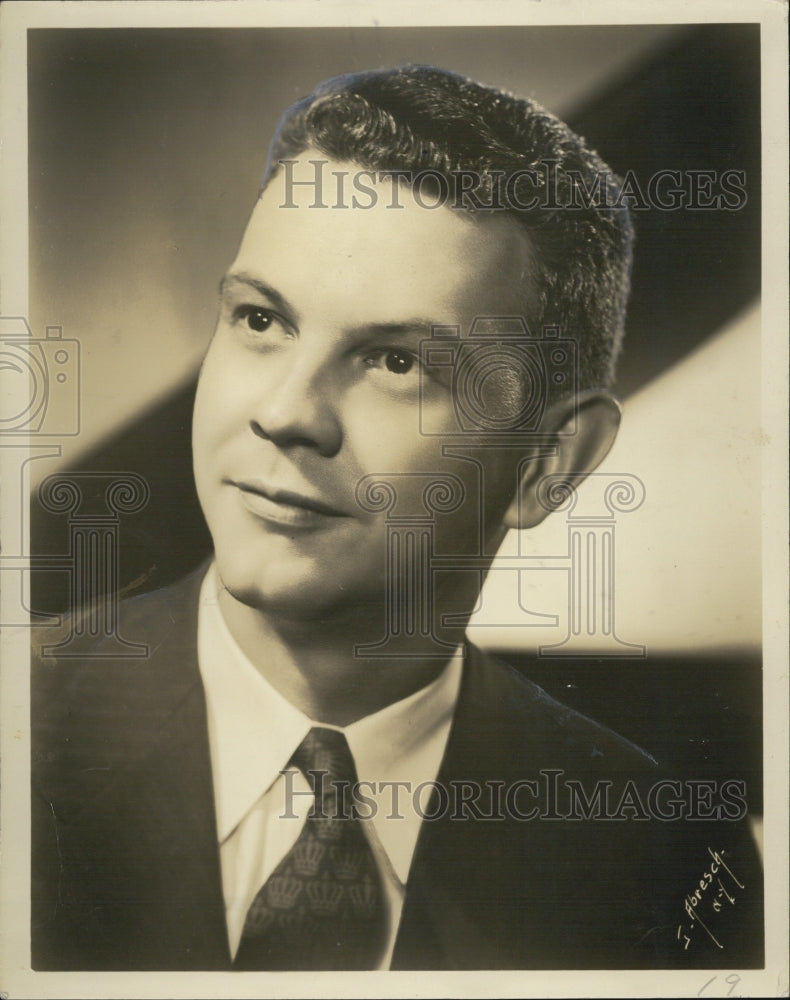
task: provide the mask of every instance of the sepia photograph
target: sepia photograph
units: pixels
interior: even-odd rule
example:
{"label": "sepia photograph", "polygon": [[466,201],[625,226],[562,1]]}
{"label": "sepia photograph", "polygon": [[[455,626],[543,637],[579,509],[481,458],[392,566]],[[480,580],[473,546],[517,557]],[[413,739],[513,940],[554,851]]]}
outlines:
{"label": "sepia photograph", "polygon": [[600,18],[566,0],[549,10],[527,4],[441,5],[435,18],[411,5],[267,3],[24,3],[4,6],[0,457],[3,465],[0,629],[3,643],[2,997],[521,996],[787,996],[787,11],[769,3],[701,3],[699,15],[602,4]]}

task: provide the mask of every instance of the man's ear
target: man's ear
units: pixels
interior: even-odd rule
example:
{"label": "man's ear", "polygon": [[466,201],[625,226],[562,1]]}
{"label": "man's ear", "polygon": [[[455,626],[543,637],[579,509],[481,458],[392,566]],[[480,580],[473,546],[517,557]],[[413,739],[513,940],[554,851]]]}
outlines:
{"label": "man's ear", "polygon": [[[600,390],[589,390],[555,404],[547,412],[542,423],[542,430],[553,438],[557,454],[528,461],[521,475],[517,494],[505,515],[504,522],[507,527],[521,529],[535,527],[551,512],[538,498],[538,486],[547,475],[564,475],[575,487],[602,462],[612,447],[620,425],[621,409],[619,402],[610,393]],[[571,434],[575,416],[576,430]]]}

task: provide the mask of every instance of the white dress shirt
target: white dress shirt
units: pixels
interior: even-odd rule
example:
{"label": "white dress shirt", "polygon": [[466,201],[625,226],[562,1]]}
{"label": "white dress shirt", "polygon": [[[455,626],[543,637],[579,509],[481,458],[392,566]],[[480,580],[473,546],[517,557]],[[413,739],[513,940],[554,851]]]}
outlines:
{"label": "white dress shirt", "polygon": [[[198,623],[198,659],[207,702],[212,773],[229,944],[233,957],[238,948],[248,908],[258,892],[297,839],[313,803],[307,779],[296,769],[283,776],[291,756],[313,726],[319,725],[286,700],[263,676],[239,648],[224,622],[217,599],[217,579],[213,564],[202,584]],[[423,783],[435,781],[444,752],[460,685],[463,658],[460,649],[437,678],[425,688],[345,727],[327,726],[345,733],[355,764],[364,795],[376,804],[362,810],[362,822],[382,878],[389,924],[388,943],[378,968],[389,969],[402,909],[406,884],[430,788],[426,787],[414,806],[413,791]],[[389,784],[408,781],[408,787]]]}

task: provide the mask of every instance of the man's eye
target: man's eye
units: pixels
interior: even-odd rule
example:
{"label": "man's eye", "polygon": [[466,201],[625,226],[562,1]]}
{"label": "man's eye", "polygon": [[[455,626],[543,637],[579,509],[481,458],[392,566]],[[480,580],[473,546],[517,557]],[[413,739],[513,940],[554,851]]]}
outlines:
{"label": "man's eye", "polygon": [[239,317],[245,320],[249,328],[256,332],[264,332],[271,326],[274,321],[274,314],[269,310],[262,307],[246,306],[239,310]]}
{"label": "man's eye", "polygon": [[406,374],[413,368],[415,361],[414,355],[406,351],[395,349],[390,349],[384,353],[383,357],[385,368],[394,374]]}

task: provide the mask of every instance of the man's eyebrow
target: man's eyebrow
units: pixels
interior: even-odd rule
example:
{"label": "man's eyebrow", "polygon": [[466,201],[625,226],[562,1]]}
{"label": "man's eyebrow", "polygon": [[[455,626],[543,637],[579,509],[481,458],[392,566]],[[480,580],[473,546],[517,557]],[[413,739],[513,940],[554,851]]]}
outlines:
{"label": "man's eyebrow", "polygon": [[394,337],[414,334],[424,337],[430,337],[434,327],[441,326],[435,320],[419,317],[415,317],[395,322],[371,322],[356,332],[379,338]]}
{"label": "man's eyebrow", "polygon": [[[380,338],[403,336],[410,334],[416,334],[422,337],[431,337],[434,327],[441,326],[436,320],[419,316],[396,321],[373,321],[352,332],[360,336],[374,336]],[[228,272],[221,280],[218,288],[221,296],[228,286],[235,284],[248,285],[269,301],[275,309],[283,313],[286,318],[296,320],[296,311],[285,297],[274,288],[247,271]]]}
{"label": "man's eyebrow", "polygon": [[269,300],[273,307],[284,314],[288,318],[295,318],[296,312],[288,301],[282,294],[262,280],[247,272],[230,272],[223,276],[219,285],[219,294],[223,294],[228,286],[234,284],[247,285]]}

